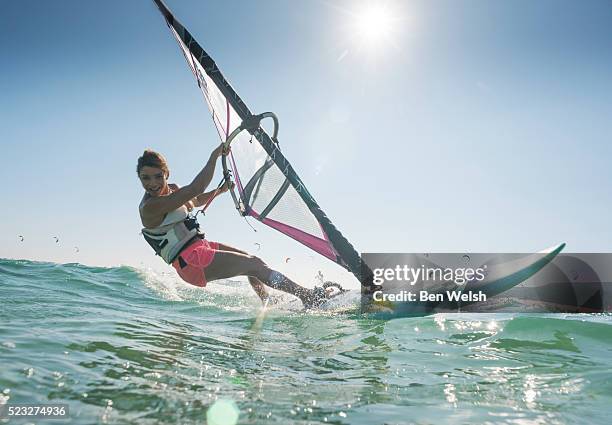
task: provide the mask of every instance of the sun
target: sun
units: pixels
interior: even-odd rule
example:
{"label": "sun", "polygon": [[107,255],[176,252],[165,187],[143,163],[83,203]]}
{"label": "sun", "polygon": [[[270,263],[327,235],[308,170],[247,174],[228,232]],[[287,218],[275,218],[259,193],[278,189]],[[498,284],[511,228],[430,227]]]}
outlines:
{"label": "sun", "polygon": [[350,63],[355,58],[365,65],[376,64],[392,50],[400,51],[405,40],[407,29],[413,27],[409,24],[414,20],[409,17],[406,5],[398,0],[351,0],[343,7],[335,7],[341,17],[336,27],[338,32],[339,40],[337,62],[347,61]]}
{"label": "sun", "polygon": [[370,3],[365,5],[354,14],[354,29],[358,38],[363,42],[374,45],[380,44],[383,41],[388,40],[394,29],[394,17],[392,12],[389,8],[387,4],[381,3]]}

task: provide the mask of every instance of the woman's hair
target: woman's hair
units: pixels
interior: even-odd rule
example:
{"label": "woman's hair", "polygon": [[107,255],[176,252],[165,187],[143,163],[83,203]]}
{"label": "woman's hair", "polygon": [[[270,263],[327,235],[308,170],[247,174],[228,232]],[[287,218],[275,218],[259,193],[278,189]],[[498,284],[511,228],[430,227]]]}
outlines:
{"label": "woman's hair", "polygon": [[157,168],[161,169],[168,178],[169,174],[169,168],[166,159],[160,154],[150,149],[146,149],[141,157],[138,158],[137,173],[139,174],[142,168],[146,166]]}

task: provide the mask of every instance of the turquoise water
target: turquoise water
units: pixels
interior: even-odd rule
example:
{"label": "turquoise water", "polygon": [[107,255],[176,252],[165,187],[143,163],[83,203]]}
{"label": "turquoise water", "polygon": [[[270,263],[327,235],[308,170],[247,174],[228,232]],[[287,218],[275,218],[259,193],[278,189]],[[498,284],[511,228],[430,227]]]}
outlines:
{"label": "turquoise water", "polygon": [[[210,406],[221,407],[219,400],[233,402],[239,411],[238,424],[314,424],[503,423],[518,424],[609,423],[612,407],[612,315],[443,315],[382,321],[332,312],[303,312],[285,297],[262,318],[257,298],[248,286],[237,282],[212,283],[207,291],[181,284],[171,272],[162,275],[126,267],[104,268],[0,259],[0,403],[68,403],[71,419],[61,423],[82,424],[100,423],[181,424],[205,423]],[[231,423],[231,413],[209,416],[209,423]]]}

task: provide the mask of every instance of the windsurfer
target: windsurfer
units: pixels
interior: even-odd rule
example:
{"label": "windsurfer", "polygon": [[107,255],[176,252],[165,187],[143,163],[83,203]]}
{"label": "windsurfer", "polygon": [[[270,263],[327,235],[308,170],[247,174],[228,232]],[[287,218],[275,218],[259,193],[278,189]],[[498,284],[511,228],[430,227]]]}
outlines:
{"label": "windsurfer", "polygon": [[243,251],[221,243],[206,240],[200,231],[197,220],[189,214],[194,208],[201,207],[209,204],[215,196],[228,190],[227,182],[214,191],[204,192],[212,180],[217,162],[222,153],[223,144],[213,150],[206,164],[189,185],[182,187],[167,182],[170,172],[165,158],[161,154],[147,149],[138,160],[137,172],[145,192],[139,207],[141,221],[143,226],[142,234],[159,256],[174,267],[183,280],[196,286],[205,287],[208,281],[231,278],[237,276],[247,276],[250,284],[264,303],[268,296],[267,286],[295,295],[308,307],[316,306],[326,299],[331,293],[322,288],[308,289],[297,284],[279,272],[272,269],[261,259]]}

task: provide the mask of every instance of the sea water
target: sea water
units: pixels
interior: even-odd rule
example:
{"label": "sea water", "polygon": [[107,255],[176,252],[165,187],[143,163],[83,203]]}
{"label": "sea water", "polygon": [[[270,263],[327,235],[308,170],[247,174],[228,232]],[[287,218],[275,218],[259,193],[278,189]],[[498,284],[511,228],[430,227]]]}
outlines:
{"label": "sea water", "polygon": [[[60,423],[157,424],[387,424],[496,423],[525,424],[610,423],[612,400],[612,315],[449,314],[382,321],[334,310],[320,312],[304,311],[288,295],[262,314],[260,303],[246,282],[211,282],[206,290],[186,285],[170,270],[166,275],[128,267],[106,268],[0,259],[0,404],[43,403],[67,403],[71,415]],[[32,418],[28,423],[51,423]]]}

